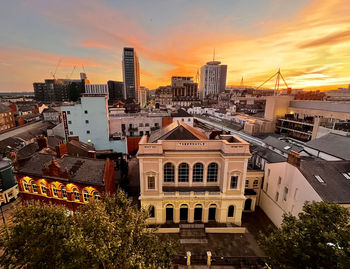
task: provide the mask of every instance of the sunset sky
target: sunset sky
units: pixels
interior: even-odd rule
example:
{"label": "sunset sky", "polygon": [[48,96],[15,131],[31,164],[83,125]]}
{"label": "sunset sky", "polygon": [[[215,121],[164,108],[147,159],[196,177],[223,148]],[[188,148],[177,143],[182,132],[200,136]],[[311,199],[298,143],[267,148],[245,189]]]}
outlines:
{"label": "sunset sky", "polygon": [[238,85],[243,75],[245,83],[256,87],[280,68],[289,85],[295,88],[323,85],[341,85],[350,83],[350,0],[151,0],[1,0],[0,19],[0,91],[33,91],[32,83],[49,78],[58,62],[62,58],[56,77],[67,78],[76,64],[72,78],[78,78],[83,65],[91,83],[104,83],[108,80],[122,80],[121,56],[123,47],[130,46],[135,48],[140,58],[141,76],[141,84],[151,89],[169,84],[171,75],[188,75],[195,76],[198,69],[208,61],[212,60],[213,47],[216,51],[216,59],[228,65],[227,85]]}

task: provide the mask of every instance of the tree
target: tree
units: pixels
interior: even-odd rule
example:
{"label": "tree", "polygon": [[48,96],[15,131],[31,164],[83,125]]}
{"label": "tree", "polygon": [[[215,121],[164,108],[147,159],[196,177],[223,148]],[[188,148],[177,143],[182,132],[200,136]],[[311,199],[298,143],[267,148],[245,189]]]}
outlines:
{"label": "tree", "polygon": [[6,267],[13,265],[19,268],[25,265],[29,268],[83,268],[87,266],[91,268],[170,268],[172,259],[177,249],[176,244],[170,240],[161,239],[154,233],[155,229],[149,229],[145,221],[148,215],[147,211],[137,209],[130,201],[122,191],[114,196],[106,196],[103,201],[92,202],[86,205],[75,215],[68,214],[65,208],[58,206],[36,204],[20,207],[14,216],[14,224],[8,229],[8,239],[4,233],[0,241],[4,251],[0,260],[0,264]]}
{"label": "tree", "polygon": [[298,218],[289,214],[284,215],[281,228],[273,230],[269,235],[260,235],[259,242],[268,257],[268,263],[274,268],[350,268],[350,213],[347,209],[336,204],[329,204],[325,202],[311,203],[306,202],[303,207],[303,212],[299,213]]}

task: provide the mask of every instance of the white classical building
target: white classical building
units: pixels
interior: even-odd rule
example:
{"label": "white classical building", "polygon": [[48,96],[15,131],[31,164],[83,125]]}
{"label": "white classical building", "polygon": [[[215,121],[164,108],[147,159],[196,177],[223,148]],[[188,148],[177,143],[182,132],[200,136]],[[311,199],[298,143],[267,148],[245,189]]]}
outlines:
{"label": "white classical building", "polygon": [[182,222],[206,222],[215,221],[221,223],[232,223],[236,225],[241,225],[242,211],[254,211],[261,180],[259,173],[248,176],[247,171],[248,159],[250,158],[249,143],[236,136],[230,135],[222,135],[217,139],[209,140],[205,134],[181,121],[177,121],[155,132],[149,137],[143,136],[139,143],[139,150],[137,156],[139,160],[140,178],[140,193],[141,206],[150,209],[149,223],[158,224],[169,222],[177,223]]}

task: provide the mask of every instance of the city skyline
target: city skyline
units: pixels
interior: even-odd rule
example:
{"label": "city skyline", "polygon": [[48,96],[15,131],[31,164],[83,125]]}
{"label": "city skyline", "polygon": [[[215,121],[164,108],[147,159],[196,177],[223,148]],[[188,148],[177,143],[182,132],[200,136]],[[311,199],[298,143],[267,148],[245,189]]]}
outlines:
{"label": "city skyline", "polygon": [[33,91],[32,83],[50,77],[50,72],[54,72],[58,62],[62,59],[55,77],[64,78],[69,76],[76,65],[72,78],[78,77],[84,68],[91,83],[105,83],[109,80],[122,80],[122,47],[134,47],[140,59],[141,84],[151,89],[168,84],[172,75],[196,76],[197,70],[208,61],[212,60],[213,48],[217,49],[215,58],[228,66],[227,85],[239,85],[242,75],[246,85],[257,86],[280,68],[289,85],[295,88],[328,85],[345,85],[350,83],[350,19],[347,15],[350,10],[346,0],[321,1],[287,0],[241,1],[127,1],[98,1],[86,0],[66,1],[20,0],[3,2],[0,14],[0,92],[17,91]]}

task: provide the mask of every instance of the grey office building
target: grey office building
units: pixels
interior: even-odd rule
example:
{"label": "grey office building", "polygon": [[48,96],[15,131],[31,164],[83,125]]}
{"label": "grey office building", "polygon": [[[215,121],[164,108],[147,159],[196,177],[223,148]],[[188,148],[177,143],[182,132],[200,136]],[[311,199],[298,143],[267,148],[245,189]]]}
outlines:
{"label": "grey office building", "polygon": [[135,48],[124,48],[123,53],[123,62],[122,64],[123,68],[124,90],[124,99],[135,99],[137,102],[138,96],[137,92],[138,92],[140,85],[139,63],[138,58],[134,49]]}

